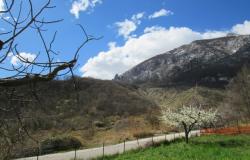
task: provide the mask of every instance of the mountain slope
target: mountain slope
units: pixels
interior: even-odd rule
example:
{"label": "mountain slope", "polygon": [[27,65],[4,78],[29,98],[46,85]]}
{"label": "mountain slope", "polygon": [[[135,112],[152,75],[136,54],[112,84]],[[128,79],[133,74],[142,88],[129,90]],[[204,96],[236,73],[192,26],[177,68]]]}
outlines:
{"label": "mountain slope", "polygon": [[[31,117],[31,124],[30,128],[34,130],[56,128],[83,128],[86,117],[89,121],[102,120],[110,116],[117,116],[121,117],[141,115],[146,113],[150,110],[155,108],[155,104],[149,100],[146,100],[137,90],[137,88],[131,85],[124,85],[116,82],[99,80],[87,78],[76,78],[77,89],[75,89],[72,79],[55,81],[37,84],[34,92],[30,91],[33,89],[25,86],[17,88],[17,92],[28,98],[29,102],[24,106],[20,108],[20,111],[24,117]],[[7,118],[16,117],[11,113],[0,112],[0,118]],[[1,103],[3,105],[7,103],[5,92],[0,93]],[[80,121],[72,122],[74,121],[68,121],[77,117],[82,117]],[[43,126],[45,122],[49,122],[48,126]],[[40,125],[39,121],[43,120],[43,124]],[[48,117],[53,117],[50,119],[46,118]]]}
{"label": "mountain slope", "polygon": [[230,36],[214,39],[205,40],[201,40],[195,41],[188,45],[184,45],[180,47],[170,51],[163,54],[158,55],[152,58],[141,63],[130,70],[119,76],[114,78],[115,80],[128,83],[137,84],[143,84],[147,83],[155,85],[164,85],[191,84],[197,83],[200,84],[213,84],[211,85],[220,84],[227,84],[230,78],[234,76],[242,66],[244,64],[250,62],[250,35],[240,36]]}
{"label": "mountain slope", "polygon": [[[35,84],[34,88],[30,86],[23,86],[15,89],[15,93],[21,97],[20,102],[16,101],[14,105],[18,110],[22,123],[33,138],[31,138],[24,133],[23,141],[13,142],[13,157],[18,157],[33,156],[37,154],[37,140],[41,143],[49,142],[49,152],[41,150],[43,152],[49,153],[57,151],[58,138],[62,144],[72,145],[68,143],[70,138],[76,138],[84,146],[92,147],[101,144],[105,139],[105,143],[112,143],[117,142],[126,135],[126,138],[132,138],[134,134],[143,130],[152,131],[150,122],[147,118],[151,111],[158,111],[157,105],[152,101],[144,97],[138,90],[138,88],[132,85],[127,85],[112,81],[108,81],[86,78],[75,78],[75,83],[73,83],[73,79],[63,80],[53,80],[53,81]],[[14,129],[7,130],[1,126],[0,132],[4,130],[7,134],[15,139],[17,135],[16,133],[20,132],[18,119],[15,113],[11,110],[4,111],[0,108],[0,122],[5,121],[9,126],[13,126]],[[2,107],[8,105],[8,98],[6,93],[13,88],[0,88],[0,106]],[[0,137],[0,143],[4,142],[3,137]],[[54,147],[51,140],[55,139]],[[135,125],[139,127],[134,129]],[[0,156],[2,150],[0,148]],[[74,84],[77,84],[75,88]]]}

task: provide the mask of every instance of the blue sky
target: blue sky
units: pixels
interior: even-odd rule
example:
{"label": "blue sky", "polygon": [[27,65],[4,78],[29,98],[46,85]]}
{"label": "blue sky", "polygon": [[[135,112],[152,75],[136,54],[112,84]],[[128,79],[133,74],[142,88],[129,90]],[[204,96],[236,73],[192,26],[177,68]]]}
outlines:
{"label": "blue sky", "polygon": [[[48,19],[63,18],[65,21],[45,27],[50,30],[45,34],[46,40],[50,40],[54,31],[58,31],[58,36],[54,48],[60,53],[54,60],[69,60],[84,37],[80,29],[75,24],[82,24],[88,33],[97,37],[103,36],[103,38],[97,41],[92,41],[87,44],[81,52],[75,73],[81,76],[98,78],[103,79],[112,79],[116,73],[120,74],[131,68],[141,62],[151,57],[190,42],[194,40],[220,37],[232,32],[238,34],[250,34],[250,14],[249,10],[250,0],[51,0],[56,7],[55,9],[47,10],[44,15]],[[41,43],[35,31],[31,30],[23,34],[19,39],[19,50],[26,56],[32,59],[38,52],[43,50]],[[18,61],[14,56],[10,57],[8,63],[18,65]],[[8,30],[9,26],[1,21],[0,24],[0,30]],[[38,8],[46,0],[36,0],[34,6]],[[0,0],[0,9],[4,7]],[[7,38],[2,35],[2,39]],[[3,17],[8,15],[0,15]]]}

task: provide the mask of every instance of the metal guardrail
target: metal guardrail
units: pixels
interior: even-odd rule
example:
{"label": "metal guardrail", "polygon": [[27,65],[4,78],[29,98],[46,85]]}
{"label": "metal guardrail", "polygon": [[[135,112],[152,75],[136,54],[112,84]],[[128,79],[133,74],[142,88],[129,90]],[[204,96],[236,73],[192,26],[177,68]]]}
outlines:
{"label": "metal guardrail", "polygon": [[[184,131],[180,133],[175,133],[158,136],[130,141],[124,141],[123,143],[119,143],[119,144],[105,146],[104,143],[102,147],[88,149],[78,150],[68,152],[51,154],[33,157],[21,158],[15,160],[73,160],[75,159],[88,160],[99,157],[124,153],[126,151],[133,150],[141,148],[149,147],[153,144],[162,142],[167,141],[171,141],[185,137]],[[195,130],[190,133],[191,138],[192,137],[196,136],[200,136],[200,130]]]}

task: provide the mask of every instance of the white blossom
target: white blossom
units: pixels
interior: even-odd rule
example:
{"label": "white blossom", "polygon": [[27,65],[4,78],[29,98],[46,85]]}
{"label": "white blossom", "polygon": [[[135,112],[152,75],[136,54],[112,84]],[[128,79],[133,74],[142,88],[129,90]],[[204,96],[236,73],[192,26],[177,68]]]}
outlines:
{"label": "white blossom", "polygon": [[185,131],[186,142],[188,143],[188,137],[191,130],[196,126],[200,126],[202,125],[216,122],[217,112],[217,110],[209,109],[210,110],[205,110],[200,107],[188,106],[184,106],[182,107],[176,111],[172,111],[171,109],[163,109],[162,112],[162,119],[164,122],[174,126],[183,126]]}
{"label": "white blossom", "polygon": [[205,110],[200,107],[188,106],[184,106],[182,107],[176,111],[170,110],[172,109],[167,109],[162,111],[163,115],[162,117],[163,121],[170,124],[174,126],[182,125],[183,122],[187,124],[185,125],[190,125],[194,123],[198,125],[202,125],[208,123],[212,123],[216,121],[217,110],[211,110],[213,109]]}

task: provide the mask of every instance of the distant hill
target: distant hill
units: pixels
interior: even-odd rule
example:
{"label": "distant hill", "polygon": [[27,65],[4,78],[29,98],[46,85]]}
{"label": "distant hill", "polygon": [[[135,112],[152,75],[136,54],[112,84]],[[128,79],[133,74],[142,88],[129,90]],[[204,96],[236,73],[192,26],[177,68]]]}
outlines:
{"label": "distant hill", "polygon": [[[127,138],[132,137],[134,133],[142,130],[151,130],[149,121],[146,116],[153,112],[155,117],[159,107],[153,101],[147,98],[139,92],[137,87],[132,85],[127,85],[112,81],[106,81],[88,78],[82,78],[76,77],[74,83],[72,78],[65,80],[53,80],[53,81],[23,86],[15,89],[15,93],[22,102],[15,101],[15,107],[20,115],[21,121],[32,137],[41,143],[50,142],[51,139],[59,138],[60,143],[68,145],[69,149],[71,144],[66,144],[72,140],[71,137],[75,138],[84,146],[89,147],[99,145],[105,140],[105,143],[110,143],[119,142],[122,137],[121,133],[127,134]],[[36,155],[36,142],[25,134],[25,141],[19,144],[15,144],[13,153],[13,157],[18,157]],[[17,127],[18,120],[15,112],[11,110],[5,112],[1,110],[0,115],[0,120],[5,120],[11,126],[16,127],[12,130],[9,130],[9,135],[14,135],[21,130]],[[8,105],[7,92],[14,90],[11,88],[1,88],[0,99],[0,106]],[[59,151],[56,147],[58,142],[55,139],[55,144],[52,143],[48,152],[44,150],[43,152],[49,153]],[[138,131],[133,128],[138,125]],[[104,137],[113,137],[114,138],[106,138]]]}
{"label": "distant hill", "polygon": [[[17,93],[19,92],[26,99],[33,100],[21,107],[21,112],[24,117],[33,119],[32,123],[36,123],[36,119],[44,119],[43,123],[38,121],[34,129],[46,129],[59,127],[82,128],[84,123],[84,119],[88,119],[88,121],[102,120],[110,116],[118,116],[122,117],[146,114],[149,110],[156,109],[157,105],[152,102],[141,95],[140,94],[135,86],[122,84],[112,81],[106,81],[88,78],[76,78],[76,87],[74,86],[73,79],[65,80],[56,80],[49,82],[37,84],[36,85],[33,92],[29,85],[17,88]],[[78,122],[68,121],[69,119],[73,119],[76,117],[82,117],[82,121]],[[1,115],[1,117],[9,118],[16,115],[6,114]],[[4,94],[0,95],[2,105],[3,104],[8,102],[4,101]],[[45,127],[47,120],[49,126]],[[49,119],[45,117],[50,117],[50,121]]]}
{"label": "distant hill", "polygon": [[158,55],[147,60],[139,64],[130,70],[119,76],[116,76],[114,80],[117,81],[133,84],[149,84],[155,86],[164,86],[184,84],[184,85],[191,84],[208,85],[212,86],[219,85],[219,86],[227,84],[232,77],[238,72],[243,65],[250,62],[250,35],[243,35],[239,36],[235,35],[230,35],[225,37],[213,39],[195,41],[188,45],[184,45],[180,47],[170,51],[163,54]]}

